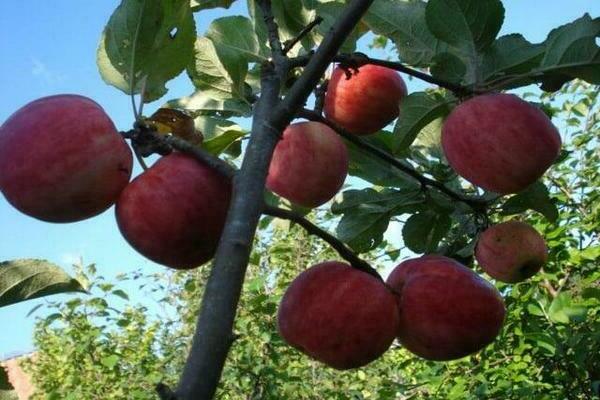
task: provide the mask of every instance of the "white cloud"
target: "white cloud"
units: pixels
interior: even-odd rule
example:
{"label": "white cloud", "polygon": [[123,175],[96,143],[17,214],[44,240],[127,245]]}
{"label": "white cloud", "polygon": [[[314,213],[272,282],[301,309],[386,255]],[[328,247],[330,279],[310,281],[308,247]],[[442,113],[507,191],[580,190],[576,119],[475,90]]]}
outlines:
{"label": "white cloud", "polygon": [[66,75],[50,70],[45,63],[38,59],[33,56],[31,60],[32,64],[31,72],[33,76],[38,78],[44,83],[48,85],[53,85],[63,83],[66,79]]}

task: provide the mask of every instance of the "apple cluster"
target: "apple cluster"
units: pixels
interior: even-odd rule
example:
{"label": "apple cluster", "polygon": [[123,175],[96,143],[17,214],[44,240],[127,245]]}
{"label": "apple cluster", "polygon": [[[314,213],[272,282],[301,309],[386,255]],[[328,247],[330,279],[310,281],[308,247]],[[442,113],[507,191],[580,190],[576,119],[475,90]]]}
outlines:
{"label": "apple cluster", "polygon": [[[79,95],[58,95],[35,100],[15,112],[0,128],[0,190],[14,207],[32,217],[51,222],[72,222],[90,218],[115,205],[117,225],[125,240],[146,258],[175,269],[192,269],[212,259],[224,227],[232,191],[231,181],[190,155],[174,152],[163,157],[131,182],[132,153],[104,110],[95,102]],[[309,268],[293,281],[283,297],[278,313],[279,333],[292,346],[333,368],[344,369],[360,367],[382,356],[396,338],[408,351],[430,360],[453,360],[478,351],[493,341],[500,331],[505,317],[505,305],[497,289],[466,266],[442,255],[427,255],[402,262],[393,270],[386,282],[344,263],[331,260]],[[453,110],[442,127],[442,145],[449,164],[458,174],[479,187],[502,194],[519,192],[537,180],[558,156],[561,143],[559,133],[546,116],[535,107],[511,94],[485,94],[465,101]],[[266,188],[298,205],[312,208],[326,203],[340,190],[348,173],[349,157],[345,143],[331,127],[321,122],[301,122],[288,125],[275,149],[266,180]],[[405,83],[396,71],[371,64],[352,70],[335,67],[323,103],[326,118],[354,135],[374,134],[398,117],[402,99],[408,94]],[[538,272],[548,257],[545,242],[535,229],[522,221],[510,221],[491,226],[480,235],[474,255],[481,267],[491,278],[508,283],[520,282]]]}

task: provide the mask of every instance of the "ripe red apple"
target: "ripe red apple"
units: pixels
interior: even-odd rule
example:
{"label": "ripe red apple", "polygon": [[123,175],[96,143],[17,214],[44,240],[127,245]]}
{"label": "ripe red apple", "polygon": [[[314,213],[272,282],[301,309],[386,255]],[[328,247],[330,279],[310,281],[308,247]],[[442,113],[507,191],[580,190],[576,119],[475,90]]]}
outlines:
{"label": "ripe red apple", "polygon": [[475,97],[461,104],[453,110],[444,123],[442,131],[442,146],[449,164],[458,174],[472,183],[485,189],[501,194],[516,193],[526,188],[543,175],[560,153],[561,141],[559,133],[550,120],[541,110],[513,95],[507,94],[488,94]]}
{"label": "ripe red apple", "polygon": [[287,343],[311,357],[337,369],[350,369],[365,365],[381,356],[390,347],[398,328],[398,311],[394,296],[384,284],[376,278],[341,262],[331,261],[315,265],[300,274],[290,285],[283,298],[278,311],[278,325],[280,333]]}
{"label": "ripe red apple", "polygon": [[116,204],[116,217],[119,228],[123,236],[139,253],[156,262],[177,269],[187,269],[199,266],[213,257],[224,226],[231,193],[231,183],[215,171],[190,156],[179,153],[173,153],[162,158],[147,170],[133,180],[123,191]]}
{"label": "ripe red apple", "polygon": [[505,315],[505,306],[500,293],[489,283],[469,269],[456,261],[447,257],[430,255],[405,261],[398,265],[388,277],[387,282],[398,294],[398,302],[400,311],[399,340],[406,349],[421,357],[431,360],[448,360],[457,359],[478,351],[493,341],[501,329]]}
{"label": "ripe red apple", "polygon": [[311,208],[316,207],[330,200],[341,188],[348,172],[349,163],[346,145],[334,131],[326,125],[318,122],[302,122],[289,125],[285,130],[281,139],[276,146],[270,166],[266,183],[267,188],[272,191],[296,204]]}
{"label": "ripe red apple", "polygon": [[91,99],[77,95],[64,94],[41,98],[24,106],[11,115],[0,128],[0,190],[11,204],[20,211],[32,217],[49,222],[74,222],[95,216],[111,206],[129,181],[132,169],[132,154],[124,139],[119,135],[112,121],[102,108]]}
{"label": "ripe red apple", "polygon": [[547,248],[543,237],[529,224],[518,221],[509,221],[489,227],[480,235],[475,252],[475,256],[479,264],[486,273],[494,278],[507,283],[513,283],[520,282],[532,276],[539,271],[547,259]]}
{"label": "ripe red apple", "polygon": [[348,80],[345,70],[340,67],[335,67],[326,91],[324,106],[325,116],[350,132],[359,135],[364,135],[376,133],[398,117],[401,101],[407,94],[407,88],[401,76],[394,70],[380,66],[368,64],[360,67]]}

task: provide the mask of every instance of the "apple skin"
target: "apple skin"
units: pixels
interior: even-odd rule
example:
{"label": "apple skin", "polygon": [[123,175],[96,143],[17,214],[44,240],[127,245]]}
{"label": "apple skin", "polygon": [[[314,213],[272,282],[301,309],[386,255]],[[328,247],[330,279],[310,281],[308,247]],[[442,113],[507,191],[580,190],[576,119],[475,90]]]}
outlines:
{"label": "apple skin", "polygon": [[281,139],[275,147],[266,182],[266,187],[272,191],[298,205],[313,208],[325,203],[333,197],[341,188],[347,175],[349,165],[348,154],[346,146],[339,136],[328,126],[319,122],[302,122],[289,125],[284,131]]}
{"label": "apple skin", "polygon": [[24,214],[48,222],[75,222],[100,214],[113,204],[130,179],[133,161],[131,151],[104,110],[91,99],[79,95],[63,94],[38,99],[25,105],[9,117],[0,128],[0,189],[9,203]]}
{"label": "apple skin", "polygon": [[487,190],[502,194],[517,193],[535,182],[551,165],[560,153],[561,139],[558,131],[547,116],[539,109],[514,95],[506,94],[488,94],[475,97],[461,104],[453,110],[444,123],[442,130],[442,144],[445,155],[450,165],[458,174],[472,183]]}
{"label": "apple skin", "polygon": [[398,333],[398,339],[406,349],[425,359],[441,361],[457,359],[478,351],[493,341],[501,329],[506,313],[503,300],[497,289],[471,270],[454,260],[443,256],[428,255],[418,258],[407,260],[399,264],[388,277],[387,284],[396,291],[400,313],[400,323]]}
{"label": "apple skin", "polygon": [[131,182],[122,193],[116,204],[116,217],[119,229],[129,244],[146,258],[175,269],[191,269],[203,264],[214,256],[225,222],[231,194],[231,183],[215,171],[190,156],[180,153],[173,153],[162,158]]}
{"label": "apple skin", "polygon": [[280,334],[288,344],[313,358],[322,362],[331,367],[341,370],[355,368],[365,365],[378,358],[389,348],[397,332],[399,315],[395,298],[383,282],[368,274],[341,262],[331,261],[315,265],[300,274],[291,284],[284,295],[278,311],[278,325]]}
{"label": "apple skin", "polygon": [[520,282],[536,274],[547,260],[547,247],[544,239],[530,224],[515,220],[494,225],[485,230],[479,237],[475,252],[476,259],[483,270],[493,278],[508,283],[515,283]]}
{"label": "apple skin", "polygon": [[407,94],[407,89],[404,81],[400,75],[394,70],[380,66],[367,64],[362,66],[347,80],[345,71],[339,66],[334,69],[328,85],[324,103],[325,116],[351,133],[358,135],[366,135],[376,133],[398,117],[400,108],[400,102]]}

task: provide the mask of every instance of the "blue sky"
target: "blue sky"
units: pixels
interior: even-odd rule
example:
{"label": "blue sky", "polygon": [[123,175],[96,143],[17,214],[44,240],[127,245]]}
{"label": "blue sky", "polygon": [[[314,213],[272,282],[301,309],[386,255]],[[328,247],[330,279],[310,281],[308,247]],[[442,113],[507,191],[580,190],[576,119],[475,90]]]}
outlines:
{"label": "blue sky", "polygon": [[[119,129],[124,130],[130,127],[133,120],[129,97],[103,83],[95,66],[95,53],[99,37],[104,25],[119,2],[115,0],[95,0],[85,1],[65,0],[43,1],[1,0],[0,5],[0,87],[4,90],[0,99],[0,123],[25,103],[40,97],[62,93],[77,93],[91,97],[104,107]],[[0,195],[0,261],[17,258],[44,258],[66,267],[82,256],[85,262],[95,262],[100,272],[106,276],[111,276],[141,267],[149,272],[158,271],[162,268],[140,256],[127,245],[118,232],[112,209],[93,219],[73,224],[50,224],[41,222],[18,213]],[[553,27],[569,22],[587,12],[596,17],[600,15],[600,0],[505,0],[506,16],[502,34],[519,32],[532,42],[542,41]],[[14,353],[29,351],[33,348],[31,340],[34,318],[25,318],[26,313],[40,301],[34,300],[23,304],[0,308],[0,319],[5,327],[0,333],[0,359]],[[168,83],[170,90],[165,99],[188,95],[193,90],[184,75]],[[220,10],[197,14],[198,33],[202,33],[213,18],[225,14]],[[243,14],[245,2],[238,0],[227,14]],[[146,106],[145,115],[153,112],[163,101]],[[415,81],[408,81],[409,91],[417,88]]]}

